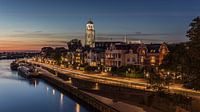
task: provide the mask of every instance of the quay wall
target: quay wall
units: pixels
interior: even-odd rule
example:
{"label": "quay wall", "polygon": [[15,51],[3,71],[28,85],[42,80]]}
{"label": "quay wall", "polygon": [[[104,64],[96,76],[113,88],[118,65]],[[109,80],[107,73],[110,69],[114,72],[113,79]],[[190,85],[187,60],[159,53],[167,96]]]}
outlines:
{"label": "quay wall", "polygon": [[[57,85],[62,89],[66,91],[75,94],[73,95],[83,100],[83,101],[87,98],[86,103],[89,102],[88,104],[89,104],[96,108],[98,108],[99,107],[95,107],[99,102],[97,104],[93,103],[94,98],[90,101],[87,101],[90,99],[86,97],[89,95],[83,96],[85,95],[83,91],[80,90],[93,90],[98,91],[112,97],[114,100],[121,99],[133,102],[135,102],[142,105],[146,105],[157,109],[163,112],[176,112],[177,108],[180,109],[182,109],[182,112],[187,112],[186,110],[181,107],[188,108],[186,109],[192,111],[196,112],[196,108],[191,108],[191,105],[181,105],[175,105],[170,101],[166,99],[161,98],[156,96],[152,96],[151,93],[151,92],[143,90],[135,89],[127,87],[123,87],[120,85],[115,85],[111,83],[105,83],[92,80],[86,80],[75,77],[73,77],[70,73],[68,74],[64,74],[60,72],[58,72],[50,68],[49,68],[42,66],[42,68],[48,71],[53,74],[52,76],[44,75],[42,77],[49,82],[53,83],[53,84]],[[70,80],[68,79],[71,79],[71,85],[67,84],[66,82]],[[111,110],[107,111],[103,109],[101,112],[112,112]],[[95,87],[98,82],[98,89]],[[54,77],[57,77],[55,80]],[[114,110],[112,111],[116,111],[118,110]],[[106,108],[108,108],[107,105]],[[97,90],[94,89],[96,88]]]}
{"label": "quay wall", "polygon": [[73,86],[69,84],[65,81],[53,75],[45,74],[41,74],[41,78],[42,78],[46,81],[54,85],[55,85],[65,91],[71,94],[85,103],[91,106],[101,112],[119,112],[119,111],[105,104],[93,97],[84,92]]}

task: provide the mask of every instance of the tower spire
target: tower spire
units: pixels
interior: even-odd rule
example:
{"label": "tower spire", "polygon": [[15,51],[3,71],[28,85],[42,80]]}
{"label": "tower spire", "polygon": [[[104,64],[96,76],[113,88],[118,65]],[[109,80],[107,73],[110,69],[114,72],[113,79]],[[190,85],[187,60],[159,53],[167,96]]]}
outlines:
{"label": "tower spire", "polygon": [[127,45],[127,34],[126,33],[124,37],[124,41]]}

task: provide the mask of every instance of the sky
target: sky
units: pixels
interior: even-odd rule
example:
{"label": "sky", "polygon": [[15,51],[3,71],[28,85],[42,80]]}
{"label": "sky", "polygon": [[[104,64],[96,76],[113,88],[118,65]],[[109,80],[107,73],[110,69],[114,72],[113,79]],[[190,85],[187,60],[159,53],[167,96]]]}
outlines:
{"label": "sky", "polygon": [[121,40],[126,34],[129,40],[141,40],[147,43],[159,43],[163,42],[174,43],[186,41],[188,40],[185,35],[189,25],[192,19],[200,15],[200,0],[0,0],[0,51],[27,50],[38,50],[45,46],[59,47],[66,46],[66,42],[75,38],[83,40],[85,39],[85,26],[90,17],[94,23],[97,40],[111,39]]}

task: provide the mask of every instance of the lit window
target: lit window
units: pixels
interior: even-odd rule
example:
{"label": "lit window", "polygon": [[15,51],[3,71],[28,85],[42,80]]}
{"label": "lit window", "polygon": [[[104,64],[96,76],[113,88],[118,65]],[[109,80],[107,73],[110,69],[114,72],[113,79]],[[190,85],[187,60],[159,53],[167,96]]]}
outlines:
{"label": "lit window", "polygon": [[145,50],[142,50],[142,54],[145,54]]}
{"label": "lit window", "polygon": [[154,64],[156,62],[155,57],[156,56],[151,56],[150,62],[152,63],[150,64]]}
{"label": "lit window", "polygon": [[141,63],[145,62],[144,61],[144,57],[142,55],[141,59]]}
{"label": "lit window", "polygon": [[166,52],[165,48],[164,50],[163,48],[162,53],[165,54]]}

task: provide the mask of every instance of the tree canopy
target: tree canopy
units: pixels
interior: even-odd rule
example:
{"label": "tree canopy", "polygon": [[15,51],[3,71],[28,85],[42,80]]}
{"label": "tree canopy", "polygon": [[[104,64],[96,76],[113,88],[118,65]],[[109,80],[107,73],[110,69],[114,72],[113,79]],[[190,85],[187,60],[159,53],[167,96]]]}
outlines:
{"label": "tree canopy", "polygon": [[[193,83],[194,81],[193,87],[199,89],[200,89],[200,52],[200,17],[196,17],[198,18],[193,19],[189,26],[189,30],[188,30],[186,35],[189,39],[189,41],[184,43],[177,44],[171,52],[167,55],[163,61],[163,63],[161,66],[162,68],[170,70],[181,74],[184,80],[187,82]],[[198,82],[199,82],[199,83],[195,83]]]}

